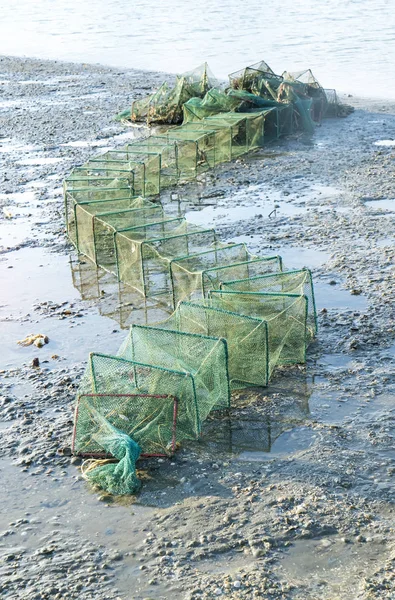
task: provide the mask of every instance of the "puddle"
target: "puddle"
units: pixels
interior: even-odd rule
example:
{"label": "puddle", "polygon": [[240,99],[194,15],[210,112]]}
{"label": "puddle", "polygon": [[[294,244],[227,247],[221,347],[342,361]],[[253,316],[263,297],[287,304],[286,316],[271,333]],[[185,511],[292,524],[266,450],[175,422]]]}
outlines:
{"label": "puddle", "polygon": [[0,153],[13,153],[11,152],[26,153],[36,151],[40,150],[38,147],[31,145],[26,145],[17,143],[11,143],[13,138],[3,138],[0,142]]}
{"label": "puddle", "polygon": [[280,560],[279,567],[279,574],[287,581],[292,581],[295,586],[306,589],[306,595],[314,594],[316,598],[356,598],[362,578],[368,578],[377,568],[381,567],[387,551],[386,545],[374,541],[367,544],[346,544],[337,536],[329,536],[319,540],[296,540]]}
{"label": "puddle", "polygon": [[[32,231],[32,224],[30,220],[22,219],[11,219],[6,222],[1,222],[0,246],[6,248],[11,248],[19,245],[27,240],[36,238],[36,235]],[[9,272],[3,279],[3,284],[5,287],[11,277]],[[5,263],[0,263],[0,271],[3,265]],[[2,297],[3,293],[1,293],[0,298]],[[0,281],[2,279],[0,273]]]}
{"label": "puddle", "polygon": [[365,311],[369,305],[366,297],[362,295],[353,295],[347,290],[341,289],[339,285],[332,285],[315,280],[314,283],[314,289],[316,305],[318,311],[323,308],[332,309],[350,309],[360,311]]}
{"label": "puddle", "polygon": [[247,451],[243,452],[238,456],[238,460],[245,461],[258,461],[270,460],[277,457],[282,458],[296,454],[307,449],[314,444],[314,443],[319,436],[320,435],[309,428],[301,426],[284,432],[274,441],[269,450],[265,452],[253,451]]}
{"label": "puddle", "polygon": [[[256,218],[276,218],[296,216],[311,211],[321,212],[326,210],[335,209],[340,212],[344,212],[349,209],[333,199],[341,194],[338,189],[328,186],[311,186],[298,192],[286,196],[281,192],[275,189],[270,189],[265,185],[255,185],[236,193],[229,199],[219,201],[213,206],[207,206],[201,210],[187,210],[185,217],[188,221],[198,225],[206,225],[211,222],[222,223],[229,223]],[[245,202],[246,198],[251,201]]]}
{"label": "puddle", "polygon": [[55,164],[60,162],[63,160],[71,160],[65,157],[60,158],[48,157],[42,158],[36,157],[38,158],[33,158],[25,159],[18,161],[18,164],[29,166],[27,165],[38,165]]}
{"label": "puddle", "polygon": [[395,239],[390,237],[386,237],[376,242],[377,247],[391,247],[395,246]]}
{"label": "puddle", "polygon": [[383,199],[381,200],[377,200],[365,201],[364,205],[375,209],[379,209],[384,210],[390,212],[395,212],[395,199]]}
{"label": "puddle", "polygon": [[386,139],[384,140],[379,140],[373,143],[377,146],[381,146],[390,147],[395,146],[395,140],[390,139]]}
{"label": "puddle", "polygon": [[259,254],[263,256],[276,255],[280,255],[283,260],[284,269],[299,269],[305,267],[309,268],[320,267],[328,261],[331,255],[327,252],[320,250],[311,248],[302,248],[294,246],[287,246],[281,247],[271,246],[262,248],[262,240],[264,239],[262,235],[241,235],[230,238],[229,241],[235,243],[245,243],[253,254],[259,250]]}
{"label": "puddle", "polygon": [[[0,316],[2,332],[3,347],[1,368],[8,368],[31,362],[33,357],[39,356],[40,360],[48,360],[53,364],[52,355],[56,354],[72,363],[86,361],[89,350],[93,349],[112,353],[116,352],[125,336],[124,332],[114,327],[114,321],[109,318],[102,318],[98,310],[74,318],[60,319],[59,315],[46,318],[34,309],[34,304],[48,301],[59,304],[63,302],[71,303],[79,300],[79,293],[73,285],[68,256],[51,253],[42,248],[25,248],[5,254],[0,266]],[[32,333],[43,333],[49,337],[50,343],[38,350],[35,346],[23,347],[18,345],[17,341]],[[15,306],[15,298],[19,299]]]}
{"label": "puddle", "polygon": [[7,194],[0,194],[0,200],[12,201],[18,204],[28,203],[32,202],[36,200],[36,192],[32,191],[26,191],[22,192],[19,192]]}
{"label": "puddle", "polygon": [[59,146],[66,147],[85,148],[106,146],[111,142],[107,139],[105,140],[83,141],[84,140],[78,141],[73,141],[61,144]]}

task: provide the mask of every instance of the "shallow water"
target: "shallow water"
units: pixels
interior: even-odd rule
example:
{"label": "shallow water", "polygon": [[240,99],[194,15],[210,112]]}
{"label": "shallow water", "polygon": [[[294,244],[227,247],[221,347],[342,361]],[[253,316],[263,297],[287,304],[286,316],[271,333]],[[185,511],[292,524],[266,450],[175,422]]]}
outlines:
{"label": "shallow water", "polygon": [[[20,0],[17,11],[13,3],[4,3],[0,25],[3,54],[87,62],[170,72],[181,72],[193,68],[207,60],[216,75],[224,79],[229,73],[263,59],[279,74],[286,69],[292,71],[311,68],[323,85],[366,96],[395,98],[395,82],[390,76],[395,59],[394,31],[395,15],[389,0],[363,0],[342,2],[330,0],[320,2],[284,0],[280,4],[271,0],[265,3],[254,0],[243,2],[229,1],[186,3],[180,0],[173,0],[160,4],[147,0],[137,0],[132,3],[121,0],[93,0],[87,4],[74,0],[43,0],[38,3]],[[24,85],[28,82],[21,78]]]}

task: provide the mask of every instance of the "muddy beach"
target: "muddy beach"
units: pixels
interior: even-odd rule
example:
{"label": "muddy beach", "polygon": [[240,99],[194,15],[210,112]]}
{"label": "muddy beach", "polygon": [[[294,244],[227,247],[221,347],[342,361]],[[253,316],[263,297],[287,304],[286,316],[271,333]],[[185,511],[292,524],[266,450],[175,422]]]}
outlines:
{"label": "muddy beach", "polygon": [[[184,445],[172,460],[156,459],[141,462],[142,491],[137,498],[114,502],[112,497],[89,488],[80,475],[80,459],[70,456],[75,392],[90,351],[115,353],[132,322],[156,321],[168,315],[163,307],[144,302],[86,260],[78,261],[65,235],[61,179],[91,155],[121,145],[147,131],[141,127],[126,128],[113,119],[132,99],[148,94],[165,75],[95,66],[2,57],[0,63],[0,324],[2,335],[0,370],[0,469],[2,484],[0,492],[0,592],[6,599],[206,599],[219,597],[312,600],[395,598],[395,543],[394,520],[395,480],[395,310],[394,306],[395,242],[395,103],[346,97],[356,111],[346,119],[326,119],[313,136],[291,136],[211,172],[161,199],[168,213],[185,214],[191,222],[215,225],[224,241],[245,241],[255,255],[281,254],[287,268],[308,266],[313,272],[320,330],[303,366],[278,369],[269,387],[237,394],[237,415],[222,415],[207,422],[201,441]],[[18,345],[27,335],[46,334],[49,341],[42,347]]]}

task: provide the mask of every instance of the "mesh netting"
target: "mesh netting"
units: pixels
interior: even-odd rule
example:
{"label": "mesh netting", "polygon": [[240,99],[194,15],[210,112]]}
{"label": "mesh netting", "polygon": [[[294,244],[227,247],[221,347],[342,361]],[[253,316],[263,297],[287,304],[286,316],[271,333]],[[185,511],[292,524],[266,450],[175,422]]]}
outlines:
{"label": "mesh netting", "polygon": [[316,334],[317,328],[317,316],[311,271],[306,269],[270,274],[266,274],[257,276],[253,276],[232,281],[225,281],[221,282],[220,287],[226,290],[235,290],[255,292],[284,293],[304,295],[307,299],[308,304],[307,321],[307,326],[312,338]]}
{"label": "mesh netting", "polygon": [[211,73],[207,63],[204,64],[190,72],[177,76],[175,85],[172,87],[166,82],[153,94],[145,98],[133,102],[131,108],[124,111],[118,115],[118,120],[145,121],[149,124],[154,122],[171,124],[181,122],[183,115],[183,106],[190,98],[197,97],[203,97],[209,89],[217,85],[217,82]]}
{"label": "mesh netting", "polygon": [[284,294],[236,291],[223,290],[219,291],[209,291],[209,298],[213,306],[219,307],[231,311],[266,320],[268,327],[269,361],[269,375],[277,365],[305,363],[306,357],[306,351],[310,338],[307,326],[308,299],[304,296],[293,294]]}
{"label": "mesh netting", "polygon": [[142,456],[168,456],[174,454],[176,446],[177,399],[172,396],[140,394],[88,394],[79,396],[76,407],[75,424],[72,447],[73,453],[81,456],[100,457],[109,456],[99,442],[101,432],[103,428],[103,421],[98,422],[96,418],[97,413],[118,430],[133,438],[140,445]]}
{"label": "mesh netting", "polygon": [[210,289],[219,289],[221,282],[236,279],[241,275],[245,277],[281,270],[281,258],[277,256],[258,259],[250,254],[244,244],[224,244],[216,243],[211,249],[196,253],[191,252],[187,255],[173,259],[170,265],[173,299],[173,303],[175,307],[180,300],[206,297]]}
{"label": "mesh netting", "polygon": [[203,250],[216,242],[216,234],[214,229],[205,229],[181,219],[165,221],[150,225],[117,232],[115,236],[115,241],[120,280],[136,289],[146,296],[171,295],[172,289],[170,270],[170,264],[173,257]]}
{"label": "mesh netting", "polygon": [[[78,395],[92,394],[141,394],[174,396],[178,399],[178,405],[176,438],[177,442],[186,439],[195,439],[200,435],[201,425],[199,417],[198,402],[193,375],[189,372],[177,370],[156,365],[145,364],[120,356],[114,356],[96,353],[90,353],[88,367],[79,389]],[[120,351],[121,354],[128,354],[129,350],[129,335]]]}
{"label": "mesh netting", "polygon": [[230,385],[232,389],[248,385],[261,386],[266,386],[269,378],[268,365],[268,344],[267,323],[261,319],[213,307],[208,300],[202,300],[198,302],[183,302],[179,303],[175,312],[167,321],[160,323],[160,327],[226,339],[228,352],[228,371]]}
{"label": "mesh netting", "polygon": [[119,355],[134,361],[155,365],[165,369],[171,369],[188,374],[192,377],[197,401],[199,422],[202,423],[213,409],[224,409],[230,406],[227,345],[225,340],[199,334],[148,326],[132,325],[129,335],[119,351]]}
{"label": "mesh netting", "polygon": [[[276,365],[305,363],[307,346],[317,332],[316,310],[310,270],[283,271],[280,256],[258,258],[251,255],[244,244],[220,244],[214,229],[195,226],[182,218],[170,218],[160,206],[145,199],[168,187],[193,180],[215,166],[238,157],[276,138],[297,131],[314,132],[315,124],[326,114],[340,114],[342,110],[334,91],[324,90],[310,71],[276,75],[264,61],[230,75],[230,88],[221,92],[204,66],[200,71],[179,76],[173,89],[165,85],[150,98],[134,103],[129,118],[178,124],[184,112],[184,124],[133,142],[120,149],[104,152],[74,170],[64,183],[67,232],[78,251],[118,278],[118,284],[139,295],[142,305],[134,298],[128,301],[127,318],[132,327],[117,356],[93,353],[78,393],[74,448],[77,453],[110,455],[120,462],[99,464],[86,471],[87,478],[114,493],[131,493],[139,487],[134,464],[140,454],[171,454],[180,440],[198,438],[204,421],[213,410],[230,408],[230,389],[267,385]],[[101,274],[96,283],[84,269],[72,275],[85,295],[94,286],[100,298],[105,280]],[[153,326],[136,324],[146,322],[147,297],[160,320],[174,306],[172,317]],[[100,303],[101,314],[113,314],[115,300],[113,296]]]}

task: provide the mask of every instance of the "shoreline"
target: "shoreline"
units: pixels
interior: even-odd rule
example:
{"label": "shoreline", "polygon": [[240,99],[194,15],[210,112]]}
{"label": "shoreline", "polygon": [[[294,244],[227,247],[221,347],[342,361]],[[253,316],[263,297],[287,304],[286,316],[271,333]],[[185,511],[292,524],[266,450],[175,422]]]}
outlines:
{"label": "shoreline", "polygon": [[[306,600],[342,598],[346,595],[364,600],[394,597],[395,536],[392,523],[395,488],[393,463],[395,370],[394,283],[395,245],[394,146],[374,146],[378,140],[395,140],[395,102],[345,98],[357,107],[350,117],[325,121],[312,138],[294,135],[207,173],[201,180],[178,189],[181,205],[164,200],[168,209],[214,224],[225,242],[239,238],[256,254],[283,253],[288,267],[311,266],[317,293],[319,332],[306,366],[278,370],[269,388],[247,393],[240,423],[208,422],[202,442],[185,445],[171,461],[154,460],[141,463],[146,474],[141,495],[131,505],[114,504],[109,496],[92,493],[80,478],[79,460],[69,457],[75,391],[89,351],[115,350],[141,309],[125,290],[119,299],[112,279],[90,267],[88,261],[70,266],[62,209],[61,180],[71,169],[91,155],[122,144],[143,130],[124,127],[112,120],[132,95],[146,95],[163,80],[163,74],[46,60],[1,57],[0,78],[9,77],[11,84],[0,83],[0,241],[0,289],[4,290],[0,302],[4,364],[0,365],[3,446],[0,462],[4,482],[0,553],[6,558],[1,589],[6,599],[46,597],[73,599],[149,598],[280,598]],[[47,334],[50,342],[42,348],[18,346],[16,342],[31,333]],[[40,359],[40,369],[30,367],[34,356]],[[19,83],[37,78],[41,84]],[[277,204],[275,219],[267,217]],[[270,423],[270,439],[263,423]]]}

